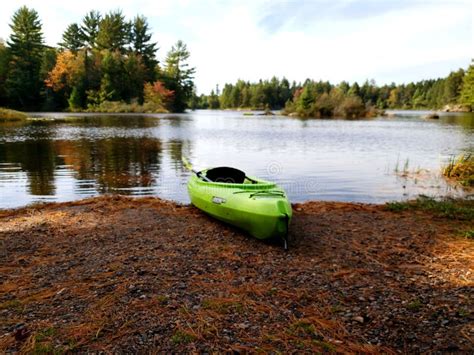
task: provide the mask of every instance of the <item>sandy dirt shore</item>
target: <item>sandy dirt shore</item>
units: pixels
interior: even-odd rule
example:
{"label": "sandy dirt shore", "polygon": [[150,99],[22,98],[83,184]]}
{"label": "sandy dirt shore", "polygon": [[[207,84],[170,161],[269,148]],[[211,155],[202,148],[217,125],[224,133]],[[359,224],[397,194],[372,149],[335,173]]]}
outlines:
{"label": "sandy dirt shore", "polygon": [[291,227],[289,252],[284,252],[278,243],[264,243],[208,217],[195,208],[151,198],[136,199],[114,196],[107,196],[70,203],[50,204],[0,212],[0,352],[101,352],[173,351],[304,352],[325,351],[378,353],[446,351],[470,352],[474,347],[474,240],[460,236],[460,231],[473,226],[473,221],[450,220],[422,211],[391,212],[381,205],[316,202],[294,205],[294,216]]}

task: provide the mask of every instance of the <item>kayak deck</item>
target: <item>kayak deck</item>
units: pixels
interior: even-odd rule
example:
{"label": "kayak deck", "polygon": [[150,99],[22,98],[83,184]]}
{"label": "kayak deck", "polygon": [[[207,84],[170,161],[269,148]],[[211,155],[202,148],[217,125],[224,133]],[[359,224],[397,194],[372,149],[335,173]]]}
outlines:
{"label": "kayak deck", "polygon": [[[279,237],[286,240],[288,226],[292,216],[291,206],[284,191],[274,183],[259,179],[245,176],[238,179],[239,183],[215,181],[203,181],[207,176],[207,172],[213,170],[208,168],[189,178],[188,189],[192,204],[215,218],[243,229],[253,236],[259,239],[265,239]],[[228,181],[232,180],[228,178],[221,180]]]}

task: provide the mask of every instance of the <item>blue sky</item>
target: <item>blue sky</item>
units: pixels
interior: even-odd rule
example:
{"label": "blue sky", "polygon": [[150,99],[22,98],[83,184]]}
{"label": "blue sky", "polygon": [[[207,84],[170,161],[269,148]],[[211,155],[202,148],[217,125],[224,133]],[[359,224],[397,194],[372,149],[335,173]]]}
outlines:
{"label": "blue sky", "polygon": [[23,5],[37,9],[42,19],[46,42],[53,45],[60,41],[62,32],[69,23],[80,22],[85,13],[93,9],[103,12],[120,8],[129,19],[140,13],[148,18],[159,47],[158,58],[163,59],[173,43],[180,39],[186,43],[191,52],[191,64],[197,67],[196,84],[199,92],[208,92],[218,84],[222,87],[225,82],[234,82],[239,78],[252,81],[273,76],[285,76],[291,80],[302,81],[306,78],[329,80],[336,83],[344,80],[361,82],[367,79],[373,79],[380,84],[393,82],[400,83],[444,76],[460,67],[466,68],[474,56],[473,30],[474,4],[471,0],[396,0],[272,0],[263,1],[155,0],[104,0],[98,1],[31,0],[2,2],[0,6],[0,37],[6,39],[10,33],[8,24],[14,11]]}

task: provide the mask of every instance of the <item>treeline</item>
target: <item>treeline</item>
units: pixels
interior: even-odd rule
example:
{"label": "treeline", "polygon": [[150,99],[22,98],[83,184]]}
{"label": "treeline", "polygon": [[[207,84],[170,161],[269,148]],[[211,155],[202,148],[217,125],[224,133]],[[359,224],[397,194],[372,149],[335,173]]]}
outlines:
{"label": "treeline", "polygon": [[133,111],[149,111],[154,112],[166,110],[180,112],[185,110],[192,96],[194,68],[189,67],[187,62],[190,55],[185,44],[179,40],[169,51],[162,67],[156,58],[157,44],[151,40],[152,37],[147,19],[140,15],[129,21],[120,11],[113,11],[103,15],[95,11],[91,11],[85,15],[80,24],[74,23],[67,27],[57,48],[49,47],[44,44],[41,22],[37,11],[22,6],[13,16],[11,25],[12,33],[6,43],[0,43],[0,105],[23,110],[49,110]]}
{"label": "treeline", "polygon": [[286,79],[274,78],[253,83],[240,80],[235,84],[226,84],[219,96],[214,90],[208,95],[203,95],[193,98],[192,106],[198,108],[211,108],[284,109],[286,113],[295,113],[300,116],[311,117],[325,117],[338,116],[347,117],[366,116],[374,114],[379,110],[390,109],[440,109],[447,105],[453,106],[460,105],[469,110],[474,109],[474,68],[472,64],[466,72],[462,69],[452,72],[445,78],[398,85],[394,84],[377,86],[374,81],[366,81],[362,86],[356,82],[351,85],[344,81],[337,85],[324,81],[307,80],[303,83],[290,82]]}

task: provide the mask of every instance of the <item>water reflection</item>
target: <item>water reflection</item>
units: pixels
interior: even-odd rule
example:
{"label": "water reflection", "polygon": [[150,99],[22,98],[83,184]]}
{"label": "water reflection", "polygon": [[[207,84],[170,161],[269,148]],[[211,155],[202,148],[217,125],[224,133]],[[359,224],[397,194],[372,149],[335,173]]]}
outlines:
{"label": "water reflection", "polygon": [[138,138],[134,137],[130,138],[117,137],[110,139],[104,139],[93,141],[85,139],[74,141],[64,141],[42,140],[17,143],[0,144],[0,162],[12,164],[19,164],[28,177],[29,193],[33,195],[55,195],[55,171],[59,168],[66,168],[74,172],[74,177],[79,180],[95,180],[98,191],[102,193],[134,187],[146,187],[154,185],[158,178],[162,149],[162,144],[160,140],[146,137]]}
{"label": "water reflection", "polygon": [[458,113],[460,114],[442,115],[440,118],[441,122],[444,123],[462,127],[468,130],[474,130],[474,114],[468,113]]}
{"label": "water reflection", "polygon": [[[366,121],[320,120],[299,120],[283,117],[243,117],[241,113],[217,111],[211,112],[201,111],[182,115],[85,115],[53,114],[39,115],[39,121],[0,123],[0,208],[21,206],[39,200],[50,199],[60,201],[70,200],[109,192],[136,195],[154,195],[187,203],[186,183],[189,173],[183,169],[181,159],[183,155],[190,157],[197,166],[235,165],[254,175],[278,182],[287,189],[293,202],[311,199],[375,202],[413,197],[417,194],[444,194],[450,190],[443,181],[430,180],[439,170],[440,166],[450,155],[474,149],[474,114],[443,114],[439,120],[424,120],[421,113],[405,112],[398,118],[382,118]],[[426,177],[403,181],[393,172],[397,163],[409,160],[411,168],[425,168],[434,173]],[[277,166],[278,174],[273,171],[272,166]]]}
{"label": "water reflection", "polygon": [[55,195],[55,168],[60,162],[60,158],[56,155],[51,141],[45,140],[23,142],[22,144],[15,143],[10,145],[0,145],[0,160],[4,163],[10,163],[12,166],[19,165],[22,171],[26,172],[28,179],[29,192],[33,195]]}
{"label": "water reflection", "polygon": [[56,154],[63,156],[65,164],[74,170],[76,178],[82,180],[97,180],[100,192],[110,192],[119,188],[142,187],[154,185],[158,174],[161,157],[162,145],[160,140],[147,137],[137,138],[116,137],[109,139],[100,139],[95,141],[84,139],[77,141],[57,141],[54,145]]}

